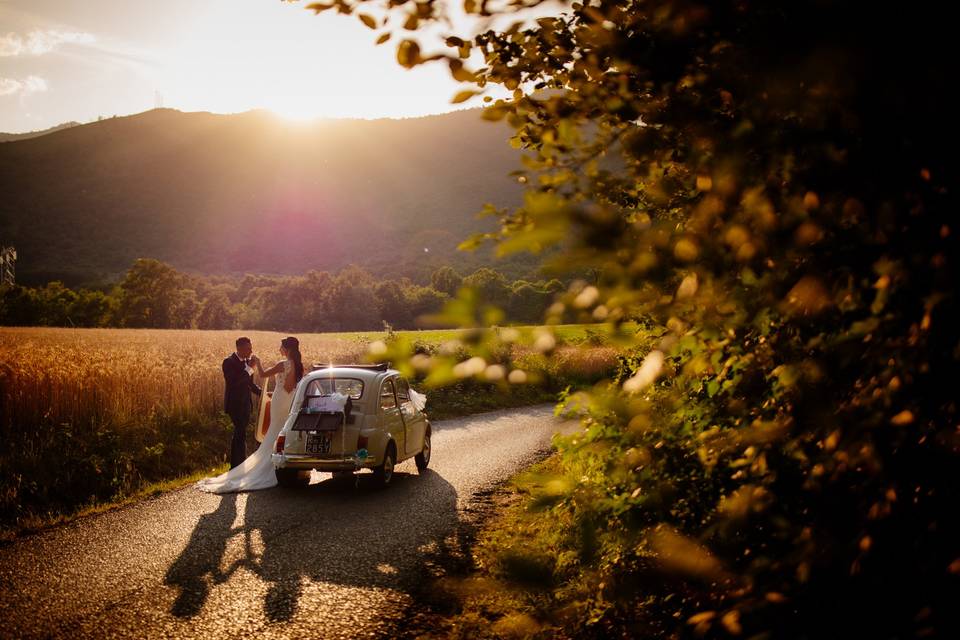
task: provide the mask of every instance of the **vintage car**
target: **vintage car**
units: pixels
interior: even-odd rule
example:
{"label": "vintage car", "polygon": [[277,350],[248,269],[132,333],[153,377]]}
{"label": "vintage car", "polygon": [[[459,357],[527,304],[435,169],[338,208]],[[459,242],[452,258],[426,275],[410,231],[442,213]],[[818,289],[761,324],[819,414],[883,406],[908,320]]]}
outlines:
{"label": "vintage car", "polygon": [[409,384],[397,371],[381,365],[348,365],[316,366],[303,377],[296,388],[291,412],[278,436],[272,458],[279,484],[289,486],[305,483],[311,469],[344,477],[363,469],[372,469],[375,481],[382,486],[390,484],[396,464],[413,457],[419,471],[423,472],[429,464],[431,452],[431,425],[422,410],[424,397],[411,390]]}

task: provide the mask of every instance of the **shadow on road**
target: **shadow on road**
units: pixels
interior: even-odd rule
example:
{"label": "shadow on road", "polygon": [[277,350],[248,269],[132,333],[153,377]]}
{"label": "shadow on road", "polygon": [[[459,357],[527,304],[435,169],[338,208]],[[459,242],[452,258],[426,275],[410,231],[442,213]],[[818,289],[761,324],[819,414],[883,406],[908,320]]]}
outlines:
{"label": "shadow on road", "polygon": [[[452,485],[436,472],[428,471],[423,474],[396,473],[390,487],[381,491],[371,486],[372,477],[362,473],[359,483],[330,480],[298,489],[274,489],[224,497],[216,510],[201,517],[184,551],[168,570],[166,583],[182,589],[171,610],[178,617],[191,617],[199,613],[210,592],[209,582],[224,582],[241,564],[255,573],[269,586],[264,601],[265,618],[275,623],[293,619],[307,582],[411,591],[425,557],[444,547],[446,536],[455,531],[458,523],[457,494]],[[220,568],[229,540],[234,536],[243,536],[243,558],[224,571]],[[245,501],[241,527],[231,528],[237,512],[237,501]]]}
{"label": "shadow on road", "polygon": [[228,576],[220,571],[221,559],[234,532],[232,528],[237,512],[237,494],[223,496],[217,508],[212,512],[201,516],[183,552],[169,568],[165,576],[165,584],[179,586],[180,592],[172,607],[171,612],[178,617],[192,617],[199,613],[209,594],[210,586],[205,577],[209,575],[213,583],[224,582]]}

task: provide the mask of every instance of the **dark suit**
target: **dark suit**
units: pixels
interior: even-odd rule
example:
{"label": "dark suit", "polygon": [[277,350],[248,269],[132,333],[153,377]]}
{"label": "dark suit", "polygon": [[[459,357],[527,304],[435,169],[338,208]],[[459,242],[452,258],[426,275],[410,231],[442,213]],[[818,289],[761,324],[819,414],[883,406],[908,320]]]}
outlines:
{"label": "dark suit", "polygon": [[224,410],[230,417],[233,423],[234,427],[231,449],[231,468],[236,467],[246,459],[246,430],[252,411],[252,404],[251,393],[261,394],[263,390],[254,383],[251,375],[247,373],[245,364],[235,353],[223,360],[222,369],[225,381]]}

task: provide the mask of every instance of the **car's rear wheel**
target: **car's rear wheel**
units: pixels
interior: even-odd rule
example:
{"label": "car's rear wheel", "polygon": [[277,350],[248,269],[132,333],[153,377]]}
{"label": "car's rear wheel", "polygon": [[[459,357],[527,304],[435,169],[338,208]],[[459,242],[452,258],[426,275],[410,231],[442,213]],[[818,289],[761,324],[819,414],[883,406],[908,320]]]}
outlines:
{"label": "car's rear wheel", "polygon": [[419,472],[425,471],[429,465],[431,453],[431,433],[429,428],[425,433],[422,451],[415,456],[415,460],[416,466]]}
{"label": "car's rear wheel", "polygon": [[374,468],[374,479],[377,486],[384,487],[388,486],[392,479],[396,462],[396,450],[392,441],[387,446],[382,462],[378,466]]}
{"label": "car's rear wheel", "polygon": [[304,486],[307,482],[301,472],[295,469],[276,469],[276,475],[279,485],[283,487],[297,487]]}

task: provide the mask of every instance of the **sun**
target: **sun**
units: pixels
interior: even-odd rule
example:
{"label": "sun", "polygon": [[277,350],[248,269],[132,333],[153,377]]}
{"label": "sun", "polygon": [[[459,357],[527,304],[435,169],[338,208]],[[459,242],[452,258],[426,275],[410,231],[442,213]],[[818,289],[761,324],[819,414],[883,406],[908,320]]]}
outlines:
{"label": "sun", "polygon": [[[424,65],[408,70],[397,64],[394,43],[374,47],[375,34],[360,21],[330,14],[314,16],[295,3],[252,3],[225,24],[222,7],[236,0],[209,0],[191,21],[181,26],[170,46],[157,53],[157,63],[149,69],[150,84],[162,90],[168,104],[187,111],[234,113],[263,109],[293,123],[309,123],[315,120],[405,118],[446,112],[456,108],[480,106],[479,99],[463,105],[452,105],[451,100],[463,87],[451,77],[446,64]],[[437,35],[431,49],[442,50],[443,43]],[[426,47],[432,36],[419,36]],[[493,89],[487,95],[501,97]]]}

